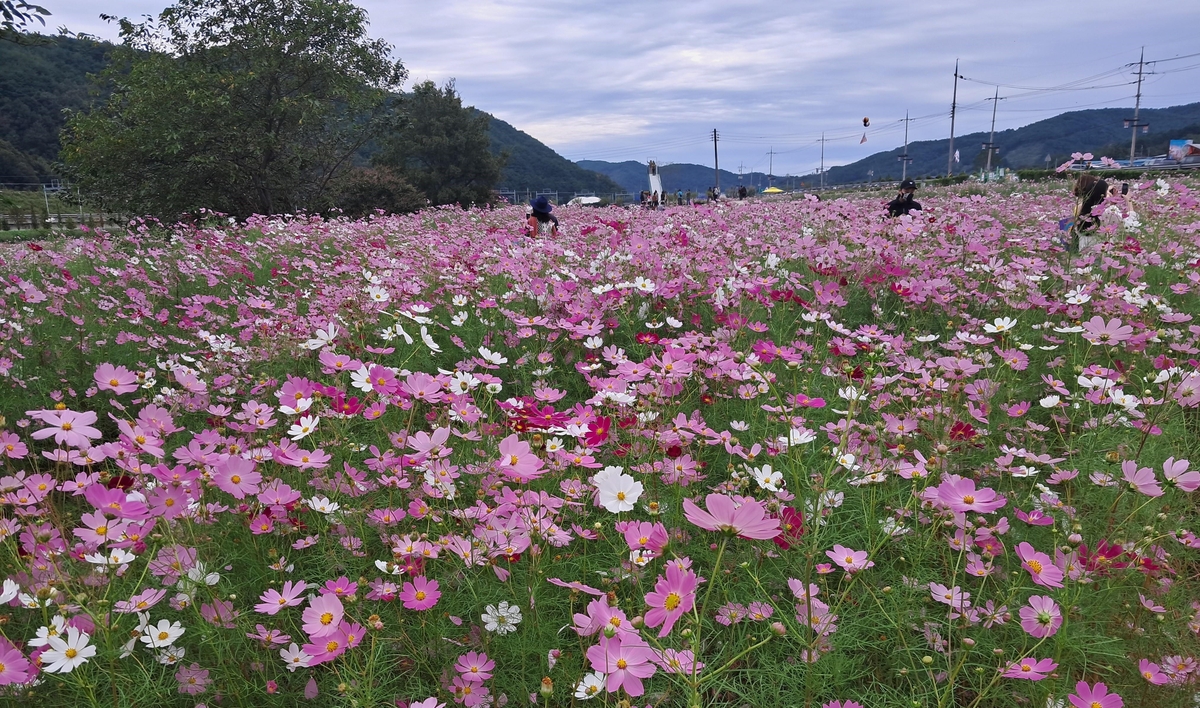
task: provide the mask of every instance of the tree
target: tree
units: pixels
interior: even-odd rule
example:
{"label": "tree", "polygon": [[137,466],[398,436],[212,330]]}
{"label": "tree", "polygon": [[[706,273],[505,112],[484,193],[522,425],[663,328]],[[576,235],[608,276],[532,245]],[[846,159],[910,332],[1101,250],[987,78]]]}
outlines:
{"label": "tree", "polygon": [[99,80],[109,99],[89,111],[72,115],[64,132],[61,156],[68,172],[88,194],[103,198],[112,209],[171,218],[205,207],[237,216],[322,210],[332,204],[332,187],[367,143],[400,125],[393,95],[407,76],[401,63],[390,58],[391,46],[366,36],[366,13],[346,0],[181,0],[154,19],[139,24],[120,19],[122,43]]}
{"label": "tree", "polygon": [[51,14],[46,8],[19,0],[0,0],[0,41],[21,42],[23,32],[33,19],[45,26],[44,17]]}
{"label": "tree", "polygon": [[488,132],[490,117],[464,107],[452,80],[439,89],[431,80],[417,85],[402,100],[406,121],[404,129],[395,132],[386,141],[382,152],[376,159],[377,164],[390,167],[423,193],[435,205],[456,203],[464,207],[492,202],[494,187],[499,181],[506,154],[496,155],[490,152]]}

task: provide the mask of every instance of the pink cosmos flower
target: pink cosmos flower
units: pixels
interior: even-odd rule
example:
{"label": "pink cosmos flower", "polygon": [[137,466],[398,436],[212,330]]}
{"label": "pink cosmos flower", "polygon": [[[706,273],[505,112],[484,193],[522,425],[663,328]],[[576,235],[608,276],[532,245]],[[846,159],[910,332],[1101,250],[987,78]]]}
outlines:
{"label": "pink cosmos flower", "polygon": [[928,584],[932,597],[935,601],[946,604],[955,609],[960,610],[971,607],[970,599],[971,593],[963,592],[960,587],[956,586],[952,588],[948,588],[944,585],[932,582]]}
{"label": "pink cosmos flower", "polygon": [[645,692],[641,679],[651,677],[657,670],[651,661],[655,653],[636,635],[618,633],[611,638],[602,636],[599,644],[591,646],[586,654],[594,670],[607,675],[606,691],[613,693],[623,688],[630,697],[640,696]]}
{"label": "pink cosmos flower", "polygon": [[492,677],[492,671],[495,667],[495,662],[484,653],[472,651],[459,657],[454,668],[467,682],[482,683]]}
{"label": "pink cosmos flower", "polygon": [[1076,692],[1067,696],[1070,703],[1077,708],[1123,708],[1123,699],[1117,694],[1108,693],[1106,685],[1100,681],[1090,687],[1085,681],[1081,681],[1076,684]]}
{"label": "pink cosmos flower", "polygon": [[95,411],[77,412],[67,410],[57,411],[49,410],[47,411],[26,411],[26,414],[50,426],[32,433],[30,438],[43,439],[53,436],[56,443],[70,447],[85,449],[91,447],[91,440],[101,438],[101,431],[91,426],[99,419]]}
{"label": "pink cosmos flower", "polygon": [[1154,685],[1163,685],[1169,682],[1169,678],[1166,674],[1162,672],[1159,665],[1146,659],[1139,660],[1139,671],[1145,680]]}
{"label": "pink cosmos flower", "polygon": [[767,517],[764,503],[751,499],[743,499],[740,505],[732,498],[721,494],[713,493],[706,496],[707,511],[702,510],[689,499],[684,499],[682,504],[685,518],[698,527],[712,531],[720,531],[738,536],[745,539],[771,539],[778,535],[781,527],[779,519]]}
{"label": "pink cosmos flower", "polygon": [[147,588],[136,594],[127,600],[121,601],[117,601],[114,605],[114,612],[121,613],[130,613],[146,611],[153,607],[165,597],[166,593],[164,589]]}
{"label": "pink cosmos flower", "polygon": [[256,611],[270,615],[275,615],[285,607],[296,606],[303,603],[302,593],[309,586],[303,581],[294,582],[285,580],[281,592],[273,588],[266,590],[260,597],[260,604],[255,605]]}
{"label": "pink cosmos flower", "polygon": [[542,474],[543,462],[537,455],[531,452],[531,448],[528,442],[521,441],[515,433],[503,439],[499,445],[500,459],[498,465],[502,473],[515,480],[528,481],[536,478]]}
{"label": "pink cosmos flower", "polygon": [[243,499],[248,495],[253,495],[259,493],[259,483],[263,476],[255,470],[255,463],[251,460],[240,457],[233,456],[214,464],[215,473],[213,479],[217,487],[227,492],[238,499]]}
{"label": "pink cosmos flower", "polygon": [[1005,498],[989,488],[976,489],[974,480],[963,478],[953,479],[947,478],[938,487],[939,499],[953,511],[957,513],[973,512],[982,513],[989,513],[1000,509],[1007,503]]}
{"label": "pink cosmos flower", "polygon": [[1021,542],[1015,549],[1018,557],[1022,562],[1022,568],[1028,571],[1035,583],[1046,587],[1057,588],[1063,587],[1062,580],[1064,576],[1063,571],[1053,564],[1049,556],[1043,553],[1036,551],[1032,545],[1026,542]]}
{"label": "pink cosmos flower", "polygon": [[1010,665],[1004,673],[1002,677],[1039,681],[1046,678],[1047,674],[1055,670],[1058,665],[1053,660],[1048,658],[1039,660],[1031,658],[1023,658]]}
{"label": "pink cosmos flower", "polygon": [[399,596],[404,607],[411,610],[420,611],[428,610],[436,605],[441,596],[438,582],[434,580],[429,580],[424,576],[415,576],[412,582],[405,582]]}
{"label": "pink cosmos flower", "polygon": [[325,594],[312,598],[309,603],[309,607],[302,612],[302,629],[314,639],[331,635],[337,631],[344,613],[343,605],[335,594]]}
{"label": "pink cosmos flower", "polygon": [[206,692],[207,686],[211,681],[208,670],[201,669],[197,663],[193,663],[188,667],[180,666],[175,676],[178,683],[178,691],[182,694],[194,695]]}
{"label": "pink cosmos flower", "polygon": [[105,363],[98,366],[94,374],[94,379],[99,390],[109,390],[119,395],[132,392],[138,390],[137,375],[123,366],[115,366],[109,363]]}
{"label": "pink cosmos flower", "polygon": [[1133,328],[1129,325],[1123,325],[1120,319],[1114,318],[1106,323],[1103,317],[1097,315],[1090,320],[1082,324],[1084,330],[1083,337],[1093,344],[1116,345],[1131,338],[1133,334]]}
{"label": "pink cosmos flower", "polygon": [[844,570],[848,573],[853,573],[873,567],[875,563],[867,560],[869,553],[866,551],[858,551],[839,545],[835,544],[832,550],[826,551],[826,555]]}
{"label": "pink cosmos flower", "polygon": [[1129,483],[1131,489],[1140,493],[1153,497],[1163,496],[1163,492],[1152,469],[1144,467],[1138,468],[1137,463],[1131,460],[1127,460],[1122,463],[1122,471],[1125,481]]}
{"label": "pink cosmos flower", "polygon": [[1033,596],[1029,598],[1028,605],[1021,608],[1019,612],[1022,629],[1032,636],[1040,639],[1054,635],[1062,625],[1063,620],[1060,608],[1050,596]]}
{"label": "pink cosmos flower", "polygon": [[13,459],[19,459],[25,457],[28,453],[28,448],[26,444],[22,442],[17,434],[7,431],[0,431],[0,454]]}
{"label": "pink cosmos flower", "polygon": [[645,595],[644,600],[651,609],[645,614],[645,625],[652,628],[663,625],[657,637],[662,638],[669,634],[675,622],[685,613],[691,611],[695,603],[695,591],[698,581],[696,574],[690,569],[683,571],[675,563],[666,565],[666,577],[659,576],[653,591]]}
{"label": "pink cosmos flower", "polygon": [[834,701],[824,704],[822,708],[864,708],[862,704],[851,700],[846,700],[844,701]]}
{"label": "pink cosmos flower", "polygon": [[1177,461],[1174,457],[1170,457],[1163,464],[1164,475],[1169,483],[1184,492],[1193,492],[1200,488],[1200,471],[1189,471],[1189,461],[1185,459]]}
{"label": "pink cosmos flower", "polygon": [[1028,524],[1035,526],[1049,526],[1054,524],[1054,520],[1052,516],[1045,515],[1042,511],[1035,509],[1027,513],[1020,509],[1016,509],[1016,517],[1020,520]]}
{"label": "pink cosmos flower", "polygon": [[23,684],[29,681],[31,664],[21,651],[14,646],[5,638],[0,638],[0,686]]}

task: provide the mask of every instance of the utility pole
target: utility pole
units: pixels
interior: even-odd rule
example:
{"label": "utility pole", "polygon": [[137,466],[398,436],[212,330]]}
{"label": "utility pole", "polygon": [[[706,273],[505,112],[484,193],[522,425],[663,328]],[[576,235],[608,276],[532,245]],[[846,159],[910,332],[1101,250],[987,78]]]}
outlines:
{"label": "utility pole", "polygon": [[912,161],[907,152],[908,138],[908,125],[911,120],[908,111],[906,111],[906,116],[904,120],[905,126],[904,148],[903,152],[898,158],[902,163],[902,182],[906,177],[907,164]]}
{"label": "utility pole", "polygon": [[1132,132],[1130,158],[1130,168],[1133,167],[1135,157],[1136,139],[1139,127],[1143,133],[1147,133],[1149,124],[1138,123],[1140,106],[1141,86],[1143,78],[1144,60],[1144,48],[1143,46],[1138,64],[1138,74],[1134,116],[1132,120],[1126,119],[1124,122],[1124,128],[1132,128]]}
{"label": "utility pole", "polygon": [[768,153],[769,157],[769,164],[768,185],[768,189],[773,185],[773,155],[775,154],[773,150],[773,146],[771,146]]}
{"label": "utility pole", "polygon": [[744,162],[739,162],[739,172],[738,174],[739,184],[741,183],[743,178]]}
{"label": "utility pole", "polygon": [[824,137],[824,133],[823,132],[821,137],[820,166],[820,184],[822,191],[825,187],[824,170],[823,162],[824,150],[824,145],[826,141]]}
{"label": "utility pole", "polygon": [[714,163],[715,185],[717,190],[719,191],[720,182],[719,177],[719,167],[717,147],[718,138],[719,138],[717,129],[713,129],[712,136],[714,147]]}
{"label": "utility pole", "polygon": [[957,82],[959,77],[958,68],[958,59],[956,59],[956,64],[954,74],[954,86],[952,98],[951,120],[949,146],[947,177],[952,176],[954,148],[954,134],[956,110],[956,104]]}
{"label": "utility pole", "polygon": [[987,158],[987,165],[985,169],[985,175],[990,175],[991,162],[993,153],[998,152],[998,148],[994,142],[994,130],[996,114],[996,108],[998,104],[998,100],[1002,100],[998,95],[998,88],[997,86],[993,102],[993,112],[990,137],[988,142],[983,144],[982,148],[988,151]]}

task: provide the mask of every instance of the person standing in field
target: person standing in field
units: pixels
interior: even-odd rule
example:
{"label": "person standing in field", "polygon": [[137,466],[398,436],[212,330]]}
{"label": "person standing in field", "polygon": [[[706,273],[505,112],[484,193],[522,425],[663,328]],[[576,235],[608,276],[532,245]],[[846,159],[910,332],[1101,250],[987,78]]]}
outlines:
{"label": "person standing in field", "polygon": [[553,207],[545,196],[539,196],[530,203],[532,210],[528,216],[526,224],[528,235],[537,237],[546,236],[556,236],[558,232],[558,219],[551,214]]}
{"label": "person standing in field", "polygon": [[910,179],[905,179],[900,183],[898,196],[887,204],[887,208],[890,217],[897,217],[904,214],[907,214],[914,210],[921,211],[921,205],[913,199],[916,188],[916,183]]}

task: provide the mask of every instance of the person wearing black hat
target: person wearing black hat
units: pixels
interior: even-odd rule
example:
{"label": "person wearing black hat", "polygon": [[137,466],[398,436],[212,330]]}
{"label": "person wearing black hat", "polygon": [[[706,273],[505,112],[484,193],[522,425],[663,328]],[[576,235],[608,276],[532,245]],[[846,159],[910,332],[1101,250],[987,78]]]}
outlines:
{"label": "person wearing black hat", "polygon": [[890,217],[897,217],[903,214],[907,214],[913,210],[921,210],[921,205],[913,199],[916,185],[914,181],[910,179],[905,179],[900,183],[898,196],[890,202],[887,206]]}
{"label": "person wearing black hat", "polygon": [[558,232],[558,219],[551,214],[553,207],[545,196],[539,196],[530,202],[531,211],[528,215],[527,222],[527,235],[532,236],[555,236]]}

